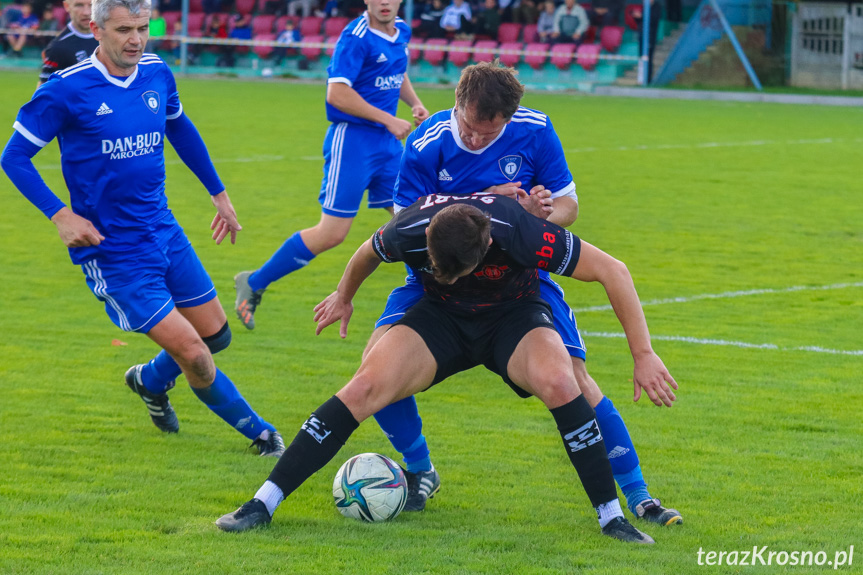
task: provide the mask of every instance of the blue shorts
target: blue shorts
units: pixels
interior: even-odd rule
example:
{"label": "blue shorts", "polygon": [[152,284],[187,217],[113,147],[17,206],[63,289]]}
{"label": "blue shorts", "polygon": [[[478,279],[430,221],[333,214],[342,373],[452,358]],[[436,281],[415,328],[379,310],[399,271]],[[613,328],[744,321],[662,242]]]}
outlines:
{"label": "blue shorts", "polygon": [[387,208],[393,206],[393,193],[403,150],[401,143],[385,128],[343,122],[329,126],[323,148],[324,172],[319,199],[323,213],[337,217],[354,218],[359,210],[364,191],[368,188],[368,208]]}
{"label": "blue shorts", "polygon": [[166,244],[160,245],[155,242],[144,251],[123,257],[101,256],[90,260],[82,264],[88,286],[100,301],[104,302],[106,311],[112,322],[123,330],[146,333],[176,307],[192,307],[201,305],[215,298],[217,294],[214,285],[181,228]]}
{"label": "blue shorts", "polygon": [[[548,273],[540,271],[540,297],[548,303],[552,311],[554,325],[563,340],[565,346],[570,355],[585,360],[586,358],[586,348],[583,340],[579,332],[574,314],[569,306],[565,301],[563,289],[549,277]],[[409,309],[423,297],[424,291],[421,281],[414,274],[409,274],[405,285],[393,290],[387,300],[385,310],[375,324],[375,328],[393,324],[400,320]]]}

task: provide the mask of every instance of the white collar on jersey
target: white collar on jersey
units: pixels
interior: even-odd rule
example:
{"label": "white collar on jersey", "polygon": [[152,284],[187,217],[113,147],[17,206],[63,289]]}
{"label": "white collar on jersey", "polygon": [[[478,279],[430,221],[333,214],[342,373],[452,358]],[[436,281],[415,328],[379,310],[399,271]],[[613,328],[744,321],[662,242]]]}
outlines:
{"label": "white collar on jersey", "polygon": [[139,68],[136,64],[135,69],[131,75],[127,77],[125,81],[116,78],[110,74],[105,66],[97,57],[97,52],[101,49],[98,47],[94,51],[90,58],[95,68],[100,71],[107,81],[121,88],[127,88],[136,79]]}
{"label": "white collar on jersey", "polygon": [[74,35],[80,38],[87,39],[91,39],[95,37],[92,33],[88,34],[83,34],[77,30],[71,21],[67,25],[68,30]]}
{"label": "white collar on jersey", "polygon": [[508,123],[504,125],[501,131],[496,138],[484,147],[478,150],[472,150],[467,147],[462,140],[459,133],[459,129],[456,117],[456,111],[454,107],[451,111],[450,130],[455,141],[459,148],[467,152],[477,155],[481,154],[499,140],[503,135],[508,125]]}
{"label": "white collar on jersey", "polygon": [[368,31],[394,44],[400,35],[400,31],[396,26],[395,33],[392,37],[388,35],[383,32],[373,28],[370,25],[368,17],[368,13],[369,12],[365,11],[362,17],[364,18]]}

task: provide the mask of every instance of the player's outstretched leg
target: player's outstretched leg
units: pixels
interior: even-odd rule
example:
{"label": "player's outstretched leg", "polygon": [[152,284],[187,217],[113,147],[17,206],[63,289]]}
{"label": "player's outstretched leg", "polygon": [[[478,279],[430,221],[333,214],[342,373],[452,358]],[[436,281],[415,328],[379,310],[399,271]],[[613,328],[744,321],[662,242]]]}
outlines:
{"label": "player's outstretched leg", "polygon": [[174,387],[174,380],[163,386],[159,393],[152,392],[145,386],[142,380],[142,369],[146,366],[139,364],[129,368],[125,374],[125,382],[130,389],[139,395],[147,407],[152,421],[157,428],[166,433],[176,433],[180,430],[177,416],[168,398],[167,391]]}

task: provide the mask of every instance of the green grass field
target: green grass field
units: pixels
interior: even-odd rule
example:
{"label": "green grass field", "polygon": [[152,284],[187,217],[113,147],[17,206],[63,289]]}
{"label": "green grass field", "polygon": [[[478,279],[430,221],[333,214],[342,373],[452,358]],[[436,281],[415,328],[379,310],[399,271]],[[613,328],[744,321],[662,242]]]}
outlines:
{"label": "green grass field", "polygon": [[[600,286],[561,280],[589,345],[589,369],[627,421],[653,494],[681,511],[686,523],[675,528],[644,527],[658,542],[651,548],[628,546],[601,536],[592,510],[565,455],[551,416],[537,400],[519,400],[498,378],[480,368],[458,375],[419,398],[426,434],[444,486],[422,514],[403,514],[390,524],[364,525],[342,518],[331,501],[331,479],[345,458],[367,450],[396,455],[373,421],[362,425],[339,455],[284,503],[268,529],[237,535],[218,532],[212,521],[250,498],[275,463],[249,454],[246,440],[210,413],[180,381],[171,396],[182,426],[177,436],[164,436],[150,423],[143,405],[122,383],[125,369],[150,358],[158,349],[145,336],[120,332],[106,317],[48,221],[2,177],[0,359],[0,574],[488,573],[541,574],[573,573],[824,572],[834,567],[699,567],[697,551],[824,551],[828,560],[855,545],[851,573],[863,566],[863,528],[858,505],[863,497],[863,390],[863,184],[860,177],[863,109],[781,105],[621,99],[530,93],[523,103],[549,113],[560,135],[578,186],[581,211],[573,231],[627,263],[637,283],[657,350],[681,386],[673,409],[632,402],[631,357]],[[294,231],[318,222],[325,86],[181,78],[179,82],[184,108],[203,134],[245,228],[235,245],[216,246],[208,239],[213,210],[205,190],[169,150],[167,195],[215,282],[235,332],[232,346],[216,358],[259,412],[291,439],[305,417],[350,378],[388,292],[403,280],[401,266],[382,266],[360,291],[347,341],[333,328],[315,338],[312,307],[333,290],[350,255],[385,219],[385,214],[363,210],[345,244],[271,287],[256,318],[259,329],[247,333],[233,317],[233,274],[257,267]],[[0,123],[10,135],[16,111],[32,95],[36,73],[0,75]],[[66,199],[55,142],[33,160],[59,197]],[[430,111],[451,106],[453,91],[418,88]]]}

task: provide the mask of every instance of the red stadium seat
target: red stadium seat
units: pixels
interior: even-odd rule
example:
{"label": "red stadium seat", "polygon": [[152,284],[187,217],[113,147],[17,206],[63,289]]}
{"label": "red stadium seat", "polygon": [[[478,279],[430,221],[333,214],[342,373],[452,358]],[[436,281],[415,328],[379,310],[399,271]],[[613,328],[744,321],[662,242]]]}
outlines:
{"label": "red stadium seat", "polygon": [[256,0],[235,0],[235,12],[242,14],[251,14],[255,9]]}
{"label": "red stadium seat", "polygon": [[350,23],[350,19],[343,17],[332,17],[325,20],[323,26],[323,31],[325,36],[339,36],[344,28]]}
{"label": "red stadium seat", "polygon": [[276,19],[276,16],[272,15],[262,15],[253,17],[252,22],[252,35],[255,36],[262,34],[269,34],[273,32]]}
{"label": "red stadium seat", "polygon": [[525,49],[527,53],[525,54],[524,61],[533,68],[538,70],[542,68],[547,59],[546,53],[549,49],[549,45],[544,43],[531,43],[526,45]]}
{"label": "red stadium seat", "polygon": [[551,56],[550,60],[553,65],[562,70],[568,69],[572,63],[576,48],[576,44],[554,44],[551,49]]}
{"label": "red stadium seat", "polygon": [[454,48],[455,50],[448,53],[449,62],[456,66],[460,67],[465,66],[470,58],[470,49],[473,43],[471,40],[455,40],[449,43],[450,48]]}
{"label": "red stadium seat", "polygon": [[191,37],[203,37],[203,28],[206,15],[201,12],[193,12],[188,14],[187,25],[188,35]]}
{"label": "red stadium seat", "polygon": [[432,65],[441,65],[444,59],[445,53],[441,48],[447,45],[448,41],[445,39],[428,39],[425,43],[431,47],[424,50],[423,58]]}
{"label": "red stadium seat", "polygon": [[536,43],[538,35],[537,30],[536,24],[529,24],[524,27],[522,34],[522,41],[527,44]]}
{"label": "red stadium seat", "polygon": [[642,4],[629,4],[624,7],[624,21],[627,27],[634,31],[638,31],[638,24],[636,20],[633,15],[633,12],[637,12],[641,13],[643,8]]}
{"label": "red stadium seat", "polygon": [[521,30],[521,24],[515,23],[502,23],[499,28],[497,41],[501,43],[513,42],[518,41]]}
{"label": "red stadium seat", "polygon": [[412,64],[416,63],[419,60],[421,53],[420,49],[416,48],[414,43],[409,46],[409,62]]}
{"label": "red stadium seat", "polygon": [[[501,53],[499,57],[502,64],[512,67],[516,65],[521,58],[521,54],[511,54]],[[501,51],[509,50],[516,51],[522,50],[523,45],[519,42],[508,42],[506,43],[501,43],[499,47]]]}
{"label": "red stadium seat", "polygon": [[289,16],[285,15],[277,18],[275,25],[275,29],[276,33],[280,33],[281,31],[285,30],[287,21],[293,21],[295,29],[299,21],[299,17]]}
{"label": "red stadium seat", "polygon": [[491,50],[497,49],[498,43],[493,40],[482,40],[484,41],[479,41],[474,45],[473,60],[476,62],[490,62],[495,59],[495,54],[492,52],[483,52],[476,49]]}
{"label": "red stadium seat", "polygon": [[587,28],[581,39],[582,43],[593,43],[596,41],[597,31],[597,27],[592,25]]}
{"label": "red stadium seat", "polygon": [[163,18],[165,19],[166,25],[166,33],[170,35],[174,33],[174,27],[175,23],[180,21],[181,16],[181,12],[175,11],[170,11],[162,13]]}
{"label": "red stadium seat", "polygon": [[304,39],[309,36],[321,35],[321,31],[323,19],[319,17],[306,17],[301,20],[299,30],[301,35]]}
{"label": "red stadium seat", "polygon": [[[302,46],[300,50],[301,55],[305,57],[309,60],[316,60],[322,55],[322,48]],[[302,43],[322,43],[324,40],[323,36],[319,35],[311,35],[302,37]]]}
{"label": "red stadium seat", "polygon": [[67,13],[63,6],[54,6],[52,10],[53,15],[57,23],[58,28],[62,28],[66,24],[67,18]]}
{"label": "red stadium seat", "polygon": [[614,53],[618,50],[622,43],[624,28],[621,26],[613,26],[609,25],[602,28],[600,34],[600,41],[602,48],[609,52]]}
{"label": "red stadium seat", "polygon": [[[272,46],[254,46],[253,50],[256,55],[260,58],[264,59],[269,57],[272,53],[275,48]],[[261,34],[253,36],[253,40],[258,41],[269,41],[271,42],[276,40],[276,34]]]}
{"label": "red stadium seat", "polygon": [[579,65],[587,71],[593,70],[596,66],[599,60],[598,58],[601,50],[600,44],[581,44],[576,51],[576,59]]}
{"label": "red stadium seat", "polygon": [[334,35],[332,36],[328,36],[324,39],[326,43],[332,44],[331,47],[325,49],[325,54],[330,57],[334,54],[335,45],[339,39],[340,35]]}
{"label": "red stadium seat", "polygon": [[204,12],[203,0],[190,0],[189,5],[189,12]]}

